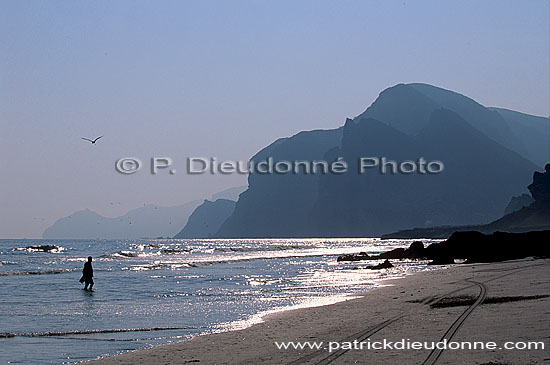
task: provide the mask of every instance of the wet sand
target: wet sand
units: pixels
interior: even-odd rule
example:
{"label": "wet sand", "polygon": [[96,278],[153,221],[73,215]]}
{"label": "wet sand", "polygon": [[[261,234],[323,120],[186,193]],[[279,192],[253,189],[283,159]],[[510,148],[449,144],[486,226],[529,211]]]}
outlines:
{"label": "wet sand", "polygon": [[[413,364],[540,364],[550,362],[550,259],[525,259],[500,263],[459,265],[439,270],[418,273],[404,278],[384,282],[385,286],[369,291],[358,298],[326,306],[285,311],[265,317],[263,322],[242,330],[198,336],[190,340],[95,360],[93,364],[184,364],[188,363],[211,364]],[[383,341],[410,343],[414,341],[431,343],[444,340],[456,342],[473,341],[494,342],[497,348],[488,350],[379,349],[367,349],[368,345],[377,346]],[[279,349],[274,342],[323,341],[320,350]],[[544,349],[507,350],[502,348],[505,342],[532,342],[544,342]],[[326,348],[333,341],[331,353]],[[363,341],[363,349],[358,348]]]}

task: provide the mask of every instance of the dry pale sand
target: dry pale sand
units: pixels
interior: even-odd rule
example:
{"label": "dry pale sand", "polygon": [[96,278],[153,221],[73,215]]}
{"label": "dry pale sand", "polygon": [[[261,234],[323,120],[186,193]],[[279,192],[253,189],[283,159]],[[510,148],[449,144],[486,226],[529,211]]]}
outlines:
{"label": "dry pale sand", "polygon": [[[95,360],[99,364],[181,364],[190,363],[213,364],[349,364],[353,363],[378,364],[550,364],[550,297],[494,303],[496,297],[544,296],[550,294],[550,260],[536,260],[526,259],[501,263],[465,265],[411,275],[405,278],[389,281],[390,285],[367,292],[359,298],[326,306],[288,311],[269,316],[263,322],[243,330],[199,336],[187,341]],[[446,335],[452,341],[495,341],[499,347],[507,341],[543,341],[545,350],[446,350],[432,354],[430,350],[382,350],[354,349],[329,352],[325,350],[278,350],[275,341],[323,341],[325,345],[330,341],[348,342],[357,341],[399,341],[403,339],[418,341],[439,341]],[[470,302],[460,306],[433,308],[429,305],[442,298],[456,300],[456,296],[471,296]],[[477,305],[482,298],[486,303]]]}

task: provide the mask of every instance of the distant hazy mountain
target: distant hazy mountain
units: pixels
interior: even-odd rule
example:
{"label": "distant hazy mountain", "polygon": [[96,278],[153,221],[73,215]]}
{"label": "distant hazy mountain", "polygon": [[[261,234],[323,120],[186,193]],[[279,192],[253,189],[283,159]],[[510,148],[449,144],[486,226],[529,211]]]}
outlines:
{"label": "distant hazy mountain", "polygon": [[511,131],[524,142],[525,156],[542,168],[550,159],[550,137],[549,118],[545,117],[534,116],[514,111],[500,108],[488,108],[499,113],[506,121]]}
{"label": "distant hazy mountain", "polygon": [[[317,198],[317,184],[318,176],[301,174],[295,175],[273,175],[251,174],[248,179],[249,185],[248,189],[240,195],[234,213],[225,221],[216,236],[223,237],[301,237],[311,235],[311,227],[306,225]],[[342,128],[331,130],[318,130],[299,133],[292,137],[279,139],[256,154],[251,160],[257,162],[264,161],[269,157],[274,157],[274,161],[293,160],[322,160],[326,151],[339,145],[342,137]]]}
{"label": "distant hazy mountain", "polygon": [[[431,113],[429,124],[415,136],[406,135],[381,122],[371,119],[356,122],[350,121],[346,124],[341,148],[333,152],[333,156],[343,155],[345,160],[354,161],[359,156],[385,156],[390,159],[400,161],[422,156],[429,160],[435,159],[444,161],[446,170],[436,175],[423,175],[381,174],[376,171],[363,175],[355,174],[356,168],[352,168],[347,181],[338,176],[322,176],[319,183],[325,193],[320,197],[313,213],[318,224],[317,232],[341,236],[378,235],[392,231],[399,227],[418,227],[451,224],[471,224],[490,221],[500,216],[510,197],[524,190],[535,165],[490,139],[467,123],[458,115],[450,110],[438,109]],[[494,184],[486,180],[489,176],[499,183]]]}
{"label": "distant hazy mountain", "polygon": [[[102,216],[88,209],[76,212],[67,217],[59,219],[50,227],[44,231],[43,238],[109,238],[114,239],[119,238],[134,239],[146,237],[150,238],[161,237],[171,237],[177,234],[187,224],[188,219],[197,207],[204,204],[199,199],[179,206],[167,207],[162,207],[154,205],[149,205],[132,210],[120,217],[110,218]],[[227,199],[236,201],[240,193],[246,190],[246,185],[227,189],[212,195],[211,200]],[[217,227],[214,232],[218,230],[221,223],[216,223],[217,217],[214,213],[212,225]],[[230,210],[223,220],[231,214]]]}
{"label": "distant hazy mountain", "polygon": [[[531,140],[536,133],[541,133],[538,123],[549,128],[549,119],[514,114],[487,108],[461,94],[424,84],[400,84],[383,91],[374,103],[363,113],[352,120],[348,119],[343,127],[334,130],[302,132],[292,137],[280,139],[262,150],[250,160],[258,162],[272,156],[274,161],[317,160],[333,161],[340,156],[351,165],[347,174],[338,175],[292,175],[268,175],[250,174],[249,188],[241,194],[234,211],[216,234],[220,237],[267,237],[374,236],[401,229],[442,225],[461,225],[486,223],[500,217],[511,197],[524,193],[532,172],[548,155],[543,142],[532,145]],[[360,157],[385,157],[395,161],[415,160],[422,156],[428,160],[442,160],[445,165],[444,171],[436,175],[384,175],[371,171],[362,175],[357,173],[356,161]],[[535,125],[530,131],[521,126],[526,124]]]}
{"label": "distant hazy mountain", "polygon": [[195,209],[189,218],[185,227],[173,238],[208,238],[214,236],[224,222],[232,213],[236,204],[234,200],[222,199],[218,199],[214,201],[205,200],[202,204]]}
{"label": "distant hazy mountain", "polygon": [[487,225],[487,231],[506,231],[515,232],[531,230],[544,230],[550,229],[550,164],[547,164],[543,173],[535,171],[533,175],[533,182],[528,187],[534,202],[530,205],[507,215]]}
{"label": "distant hazy mountain", "polygon": [[[532,203],[526,206],[521,207],[486,225],[450,226],[423,228],[419,228],[390,233],[381,238],[449,238],[454,232],[461,231],[478,231],[486,234],[490,234],[498,231],[505,232],[512,232],[516,233],[537,230],[550,230],[550,164],[546,164],[544,173],[534,172],[533,177],[533,182],[528,187],[531,194],[528,197]],[[523,204],[528,201],[523,195],[519,200],[518,204]]]}
{"label": "distant hazy mountain", "polygon": [[173,236],[185,225],[191,213],[202,202],[198,200],[180,206],[164,207],[149,205],[130,211],[121,217],[111,218],[102,216],[88,209],[76,212],[67,217],[59,219],[50,227],[44,231],[43,238],[74,239],[92,239],[96,238],[117,239],[135,239],[145,237],[153,238],[161,236]]}
{"label": "distant hazy mountain", "polygon": [[453,111],[459,115],[470,125],[498,143],[543,167],[548,158],[549,148],[549,119],[533,116],[498,108],[486,108],[472,99],[458,93],[426,84],[414,83],[412,84],[399,84],[384,90],[369,108],[355,119],[373,118],[388,124],[400,131],[413,135],[420,132],[427,124],[434,109],[443,108]]}
{"label": "distant hazy mountain", "polygon": [[238,200],[240,194],[247,189],[246,185],[243,186],[233,187],[214,194],[212,196],[210,199],[211,201],[215,201],[219,199],[225,199],[234,201],[234,202]]}
{"label": "distant hazy mountain", "polygon": [[519,196],[514,196],[510,201],[510,202],[505,209],[504,214],[509,214],[531,205],[534,201],[534,199],[528,194],[523,194]]}

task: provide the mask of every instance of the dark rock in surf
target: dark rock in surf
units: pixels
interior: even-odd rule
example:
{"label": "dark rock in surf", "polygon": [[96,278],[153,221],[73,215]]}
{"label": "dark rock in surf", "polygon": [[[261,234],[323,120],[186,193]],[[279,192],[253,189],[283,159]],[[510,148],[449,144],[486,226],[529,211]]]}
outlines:
{"label": "dark rock in surf", "polygon": [[369,269],[373,270],[377,270],[391,268],[395,266],[390,262],[390,261],[386,259],[383,263],[369,267]]}
{"label": "dark rock in surf", "polygon": [[395,259],[418,259],[425,258],[425,249],[423,243],[420,241],[414,241],[407,249],[401,248],[397,248],[378,255],[374,255],[370,256],[366,253],[362,252],[358,254],[348,254],[339,256],[337,260],[338,262],[343,261],[360,261],[364,260]]}
{"label": "dark rock in surf", "polygon": [[28,246],[24,248],[29,251],[44,252],[50,252],[57,251],[58,249],[58,247],[54,245],[35,245],[31,246]]}
{"label": "dark rock in surf", "polygon": [[370,260],[371,258],[368,254],[364,252],[360,252],[359,254],[347,254],[338,256],[337,261],[337,262],[346,261],[353,261]]}
{"label": "dark rock in surf", "polygon": [[550,240],[550,230],[521,233],[516,233],[496,232],[490,235],[486,235],[479,232],[456,232],[448,239],[444,241],[432,244],[425,249],[427,258],[433,260],[431,264],[444,264],[453,263],[455,259],[459,259],[466,260],[465,263],[485,262],[495,262],[509,260],[520,259],[528,257],[550,257],[550,245],[547,244]]}

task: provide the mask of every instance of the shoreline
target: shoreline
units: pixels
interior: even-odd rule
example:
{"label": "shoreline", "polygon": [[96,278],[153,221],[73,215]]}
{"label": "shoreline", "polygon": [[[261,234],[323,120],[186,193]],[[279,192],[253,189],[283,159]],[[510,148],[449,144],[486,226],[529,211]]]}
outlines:
{"label": "shoreline", "polygon": [[[375,279],[372,281],[373,287],[362,291],[344,294],[335,294],[328,296],[312,297],[313,301],[305,301],[300,303],[287,306],[281,306],[266,310],[250,315],[245,319],[243,319],[217,324],[215,328],[209,328],[205,327],[205,331],[195,334],[182,336],[186,338],[176,342],[156,345],[146,348],[139,349],[113,354],[102,355],[94,359],[84,360],[78,363],[83,363],[115,357],[137,351],[144,351],[153,349],[157,347],[177,344],[189,341],[197,337],[207,336],[217,334],[245,330],[251,327],[262,323],[270,317],[275,317],[282,313],[290,311],[297,311],[312,308],[329,306],[344,302],[361,298],[374,290],[390,285],[385,283],[397,280],[401,280],[407,277],[423,272],[438,270],[445,270],[449,266],[439,265],[429,266],[421,271],[414,271],[391,277]],[[336,257],[341,256],[341,253],[329,255]],[[325,254],[320,254],[315,256],[325,256]]]}
{"label": "shoreline", "polygon": [[[271,317],[287,312],[305,310],[311,308],[330,306],[340,303],[362,298],[376,290],[392,284],[385,284],[386,282],[397,281],[404,279],[410,276],[425,272],[448,269],[449,265],[435,265],[428,269],[407,273],[401,276],[376,279],[372,281],[374,286],[364,291],[360,291],[355,293],[339,294],[323,297],[317,297],[313,304],[302,303],[283,307],[277,307],[254,314],[244,320],[239,320],[227,323],[220,324],[221,327],[230,329],[221,329],[206,331],[202,333],[194,335],[189,339],[179,342],[188,341],[199,336],[205,336],[213,334],[245,330],[253,326],[264,322]],[[118,356],[123,354],[109,355],[102,357],[103,358]],[[240,327],[238,324],[243,322],[251,322]],[[341,256],[337,254],[332,256]],[[142,350],[133,350],[137,352]],[[163,346],[167,344],[157,346]]]}
{"label": "shoreline", "polygon": [[[196,362],[211,364],[256,363],[316,363],[321,362],[350,363],[419,363],[437,355],[438,363],[524,363],[528,357],[530,363],[541,363],[550,359],[549,332],[550,284],[550,259],[523,259],[512,261],[451,266],[444,269],[422,271],[399,278],[384,279],[386,284],[347,300],[321,306],[285,310],[263,316],[261,321],[245,328],[199,335],[188,340],[91,360],[95,364],[130,364],[134,363],[157,364]],[[450,341],[491,341],[501,345],[506,341],[545,341],[545,350],[446,350],[434,355],[429,349],[413,350],[392,350],[342,349],[338,351],[278,349],[274,342],[303,341],[322,341],[325,345],[332,341],[345,348],[345,341],[403,340],[422,341],[439,341],[455,322],[464,315],[465,310],[469,312],[451,336]]]}

